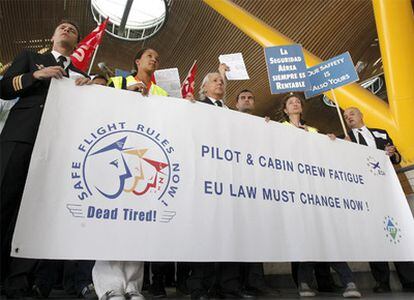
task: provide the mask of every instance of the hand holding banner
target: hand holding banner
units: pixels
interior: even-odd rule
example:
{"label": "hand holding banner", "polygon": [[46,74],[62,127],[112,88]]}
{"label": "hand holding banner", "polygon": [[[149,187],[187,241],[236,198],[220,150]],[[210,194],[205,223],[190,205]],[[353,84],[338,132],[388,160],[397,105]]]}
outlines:
{"label": "hand holding banner", "polygon": [[266,123],[260,118],[198,102],[194,103],[168,97],[148,96],[151,100],[133,92],[97,86],[76,87],[70,79],[52,80],[34,149],[13,240],[13,255],[23,257],[63,259],[166,261],[399,261],[414,259],[414,220],[392,165],[386,152],[340,140],[331,141],[325,135],[313,134],[274,122]]}

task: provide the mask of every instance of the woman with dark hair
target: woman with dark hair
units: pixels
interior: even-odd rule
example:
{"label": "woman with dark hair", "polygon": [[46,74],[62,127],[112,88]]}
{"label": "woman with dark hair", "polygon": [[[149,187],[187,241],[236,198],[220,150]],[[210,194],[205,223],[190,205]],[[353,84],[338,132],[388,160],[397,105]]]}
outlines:
{"label": "woman with dark hair", "polygon": [[[96,261],[92,274],[96,292],[100,300],[123,300],[127,299],[134,300],[145,300],[141,293],[144,274],[144,262],[134,261]],[[151,78],[159,66],[159,54],[154,49],[148,48],[144,48],[137,52],[134,61],[134,66],[135,72],[125,78],[121,76],[113,77],[109,79],[108,86],[116,88],[139,92],[143,95],[153,95],[168,96],[167,92],[152,82]]]}
{"label": "woman with dark hair", "polygon": [[113,77],[108,81],[108,86],[114,87],[120,89],[124,89],[139,92],[144,95],[151,95],[168,96],[167,92],[153,82],[151,78],[153,77],[154,72],[158,69],[159,65],[159,54],[154,49],[148,48],[144,48],[139,50],[135,56],[134,62],[134,66],[135,72],[134,72],[125,78],[121,76]]}
{"label": "woman with dark hair", "polygon": [[[346,262],[331,262],[327,263],[305,262],[292,262],[292,274],[298,286],[298,292],[301,297],[312,297],[316,295],[316,292],[310,288],[310,283],[312,282],[314,269],[317,268],[319,269],[317,273],[327,273],[323,275],[329,275],[331,267],[337,272],[345,289],[342,295],[346,298],[358,298],[362,296],[357,289],[356,284],[355,286],[353,275],[351,270]],[[299,128],[309,132],[317,133],[319,129],[306,125],[302,117],[304,99],[299,94],[289,93],[283,100],[282,110],[286,120],[282,124]],[[332,139],[337,138],[332,134],[327,135]],[[329,279],[329,277],[325,276],[325,277]]]}
{"label": "woman with dark hair", "polygon": [[297,127],[306,131],[311,132],[319,132],[316,128],[305,125],[305,123],[302,117],[303,105],[304,101],[303,101],[302,97],[297,94],[289,93],[283,100],[283,104],[282,108],[284,116],[285,116],[285,120],[283,124]]}

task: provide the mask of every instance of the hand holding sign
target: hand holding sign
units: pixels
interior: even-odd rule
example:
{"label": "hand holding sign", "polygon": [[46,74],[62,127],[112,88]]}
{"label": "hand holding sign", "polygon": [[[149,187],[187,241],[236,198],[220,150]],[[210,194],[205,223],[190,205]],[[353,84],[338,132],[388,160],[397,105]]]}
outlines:
{"label": "hand holding sign", "polygon": [[236,53],[232,54],[220,55],[219,58],[220,63],[223,64],[227,65],[226,74],[227,79],[230,80],[248,80],[249,78],[245,64],[241,53]]}

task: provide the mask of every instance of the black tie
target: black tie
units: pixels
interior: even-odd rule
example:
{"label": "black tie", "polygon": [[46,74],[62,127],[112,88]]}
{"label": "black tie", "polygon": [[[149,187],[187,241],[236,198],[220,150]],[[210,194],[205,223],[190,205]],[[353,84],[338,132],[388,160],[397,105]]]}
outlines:
{"label": "black tie", "polygon": [[358,134],[359,144],[367,146],[366,140],[364,138],[360,131],[358,129]]}
{"label": "black tie", "polygon": [[61,55],[60,57],[59,55],[57,62],[58,60],[58,65],[62,67],[64,70],[65,68],[64,64],[67,60],[66,57]]}
{"label": "black tie", "polygon": [[218,100],[215,102],[217,106],[222,107],[223,105],[221,101],[219,100]]}

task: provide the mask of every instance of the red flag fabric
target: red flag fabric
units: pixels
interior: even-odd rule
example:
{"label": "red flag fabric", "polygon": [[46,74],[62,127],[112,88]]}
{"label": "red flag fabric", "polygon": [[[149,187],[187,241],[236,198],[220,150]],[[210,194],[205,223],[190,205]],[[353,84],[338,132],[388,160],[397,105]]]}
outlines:
{"label": "red flag fabric", "polygon": [[155,85],[156,83],[156,81],[154,73],[151,75],[151,83],[152,81]]}
{"label": "red flag fabric", "polygon": [[78,48],[75,50],[71,56],[71,60],[74,66],[83,71],[87,72],[90,62],[94,52],[101,42],[103,37],[108,20],[108,18],[98,26],[89,34],[78,44]]}
{"label": "red flag fabric", "polygon": [[184,98],[190,93],[194,95],[194,90],[195,78],[197,71],[197,64],[195,60],[187,76],[183,82],[181,86],[181,91],[183,99]]}

